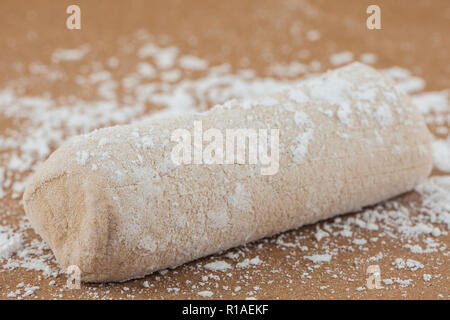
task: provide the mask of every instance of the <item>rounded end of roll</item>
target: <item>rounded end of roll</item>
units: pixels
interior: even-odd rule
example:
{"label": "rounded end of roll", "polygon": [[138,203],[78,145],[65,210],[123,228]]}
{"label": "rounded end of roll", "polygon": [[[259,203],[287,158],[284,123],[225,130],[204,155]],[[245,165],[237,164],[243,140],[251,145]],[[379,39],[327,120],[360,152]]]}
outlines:
{"label": "rounded end of roll", "polygon": [[73,154],[75,146],[69,144],[61,147],[35,172],[26,187],[23,198],[25,213],[35,230],[46,242],[52,250],[59,264],[65,269],[75,264],[81,271],[81,280],[86,281],[102,281],[108,278],[111,274],[108,249],[110,227],[109,223],[111,210],[108,206],[111,202],[106,199],[108,192],[101,187],[104,175],[99,171],[87,171],[69,159],[68,155]]}

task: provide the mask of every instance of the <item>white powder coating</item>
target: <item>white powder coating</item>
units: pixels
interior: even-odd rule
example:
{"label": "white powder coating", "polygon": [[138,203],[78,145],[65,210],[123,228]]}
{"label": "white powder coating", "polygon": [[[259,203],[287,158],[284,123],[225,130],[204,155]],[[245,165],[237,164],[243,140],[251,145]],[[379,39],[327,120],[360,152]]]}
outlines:
{"label": "white powder coating", "polygon": [[289,93],[289,98],[295,102],[300,103],[306,103],[309,101],[309,97],[303,92],[299,90],[291,90]]}
{"label": "white powder coating", "polygon": [[89,153],[85,151],[77,151],[76,155],[77,159],[77,163],[83,166],[86,164],[89,158]]}
{"label": "white powder coating", "polygon": [[276,106],[280,104],[280,101],[274,98],[268,97],[267,97],[257,102],[257,105],[260,105],[266,107],[272,107]]}
{"label": "white powder coating", "polygon": [[[386,78],[371,68],[356,63],[321,76],[303,81],[296,88],[309,97],[309,103],[297,103],[288,97],[292,88],[260,98],[233,102],[204,113],[144,120],[132,125],[102,129],[70,140],[52,155],[31,179],[24,196],[25,210],[35,228],[51,246],[59,262],[64,266],[75,264],[82,268],[84,280],[95,281],[122,280],[137,277],[266,236],[369,205],[409,190],[428,175],[431,163],[429,153],[420,151],[419,146],[429,147],[429,136],[423,120],[403,93],[398,92]],[[194,120],[202,119],[204,128],[245,128],[250,125],[256,128],[280,128],[280,172],[268,178],[258,175],[254,165],[209,166],[189,165],[178,166],[171,162],[170,153],[175,143],[170,140],[170,133],[177,128],[192,128]],[[54,225],[61,219],[67,222],[64,228],[55,228],[51,233],[43,224],[47,193],[55,200]],[[390,106],[393,121],[386,123],[373,115],[373,110],[384,103]],[[371,153],[373,146],[378,145],[375,135],[367,136],[365,143],[361,143],[360,135],[377,130],[384,144]],[[154,146],[150,152],[141,146],[143,133],[150,133]],[[318,106],[335,111],[344,110],[340,117],[330,118],[318,110]],[[402,155],[391,153],[395,145],[402,145]],[[336,131],[349,135],[344,146]],[[98,165],[94,172],[82,163]],[[105,137],[109,142],[101,148],[97,147]],[[224,227],[217,228],[217,221],[225,221]],[[361,172],[371,180],[361,179]],[[291,103],[292,108],[278,107]],[[300,162],[296,162],[295,155],[300,155]],[[327,202],[321,195],[327,193]],[[222,208],[228,213],[226,220]]]}
{"label": "white powder coating", "polygon": [[391,124],[393,120],[393,116],[390,108],[389,105],[385,104],[382,104],[376,109],[375,116],[379,122],[383,124],[384,125],[389,125]]}
{"label": "white powder coating", "polygon": [[208,222],[212,227],[217,228],[225,228],[229,221],[228,213],[225,207],[223,208],[214,210],[207,213]]}
{"label": "white powder coating", "polygon": [[301,162],[305,157],[308,151],[308,146],[313,138],[314,128],[314,124],[304,112],[300,111],[296,111],[294,115],[294,121],[298,127],[304,129],[305,131],[301,133],[300,132],[295,140],[296,144],[290,147],[293,156],[293,160],[297,163]]}

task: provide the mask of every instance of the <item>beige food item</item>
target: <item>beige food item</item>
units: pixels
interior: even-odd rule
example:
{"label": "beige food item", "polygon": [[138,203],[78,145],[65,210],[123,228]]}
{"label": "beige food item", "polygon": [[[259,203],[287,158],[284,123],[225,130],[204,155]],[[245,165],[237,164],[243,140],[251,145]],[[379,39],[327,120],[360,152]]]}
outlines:
{"label": "beige food item", "polygon": [[[254,100],[232,101],[204,113],[187,114],[159,119],[151,119],[124,126],[111,127],[73,138],[55,151],[33,176],[26,189],[24,197],[25,211],[35,229],[51,247],[59,263],[64,267],[75,265],[81,269],[84,282],[120,281],[140,277],[157,270],[178,265],[226,249],[379,202],[407,191],[427,177],[432,167],[429,134],[423,119],[405,94],[398,92],[389,80],[371,68],[358,63],[350,65],[304,81],[288,90]],[[200,120],[204,134],[209,128],[217,128],[226,138],[226,129],[268,129],[279,129],[279,163],[275,174],[263,174],[265,164],[175,164],[171,154],[179,142],[170,138],[177,129],[186,129],[195,136],[194,127]],[[276,145],[272,139],[269,152],[275,152]],[[210,143],[203,140],[203,152]]]}

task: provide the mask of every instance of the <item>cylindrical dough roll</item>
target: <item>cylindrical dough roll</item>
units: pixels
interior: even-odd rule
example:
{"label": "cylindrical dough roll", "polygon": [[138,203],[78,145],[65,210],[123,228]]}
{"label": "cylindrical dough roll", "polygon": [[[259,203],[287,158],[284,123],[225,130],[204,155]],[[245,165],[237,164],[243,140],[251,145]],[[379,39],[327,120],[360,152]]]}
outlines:
{"label": "cylindrical dough roll", "polygon": [[[106,128],[70,140],[53,153],[34,175],[27,186],[24,197],[25,211],[35,229],[48,242],[61,266],[77,265],[81,269],[83,281],[120,281],[143,276],[159,269],[176,266],[200,257],[379,202],[410,190],[431,172],[430,137],[422,116],[415,109],[406,95],[396,90],[390,81],[372,68],[356,63],[313,78],[307,79],[291,89],[254,100],[232,101],[204,113],[187,114],[159,119],[150,119],[129,125]],[[201,122],[203,133],[214,127],[223,133],[225,150],[226,129],[269,129],[279,129],[279,165],[275,174],[262,174],[262,164],[175,164],[171,154],[180,141],[172,141],[171,136],[178,129],[186,129],[194,135],[194,121]],[[205,150],[208,142],[201,144]]]}

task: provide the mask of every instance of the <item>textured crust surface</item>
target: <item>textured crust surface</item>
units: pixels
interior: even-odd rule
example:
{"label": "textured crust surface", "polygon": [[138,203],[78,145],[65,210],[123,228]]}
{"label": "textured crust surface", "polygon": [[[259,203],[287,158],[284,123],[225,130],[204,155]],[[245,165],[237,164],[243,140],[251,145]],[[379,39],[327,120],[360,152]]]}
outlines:
{"label": "textured crust surface", "polygon": [[[358,64],[353,64],[318,77],[307,80],[295,88],[253,101],[233,101],[201,114],[192,114],[163,119],[152,119],[126,126],[111,127],[73,138],[52,154],[31,179],[24,194],[25,211],[37,232],[48,242],[62,266],[79,265],[84,281],[120,281],[143,276],[156,270],[177,265],[225,249],[378,202],[410,190],[431,172],[430,139],[425,123],[405,95],[396,91],[387,79],[371,68]],[[244,128],[280,130],[280,148],[279,170],[275,175],[260,175],[261,165],[175,165],[171,159],[171,152],[176,143],[170,139],[174,130],[182,128],[192,132],[195,120],[202,120],[203,131],[214,127],[220,130]]]}

